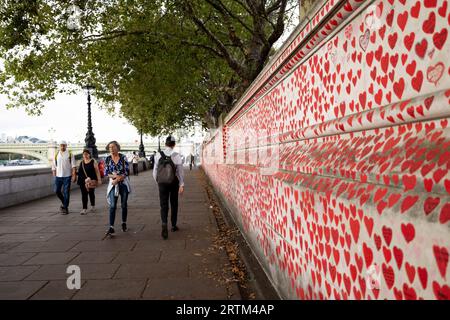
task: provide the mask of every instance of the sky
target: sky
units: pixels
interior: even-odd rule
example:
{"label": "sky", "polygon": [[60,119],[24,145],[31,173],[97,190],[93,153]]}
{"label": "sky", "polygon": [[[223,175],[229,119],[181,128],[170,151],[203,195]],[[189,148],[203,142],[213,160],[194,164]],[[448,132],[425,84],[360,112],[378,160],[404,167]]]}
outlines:
{"label": "sky", "polygon": [[[38,138],[44,140],[66,140],[70,143],[84,142],[85,137],[87,130],[87,95],[83,93],[75,95],[57,95],[54,100],[46,103],[41,116],[29,116],[23,108],[6,109],[7,99],[4,95],[0,95],[0,135],[3,134],[14,137],[19,136],[29,136]],[[94,97],[92,97],[92,117],[93,131],[98,142],[105,142],[113,140],[117,140],[127,142],[133,142],[138,141],[140,137],[135,127],[129,124],[126,120],[118,115],[109,115],[106,111],[99,108]],[[276,43],[275,47],[280,47],[295,27],[295,23],[288,28],[280,39]],[[151,139],[151,137],[144,136],[144,141]],[[298,17],[294,15],[294,21],[298,22]]]}
{"label": "sky", "polygon": [[[25,135],[38,138],[44,140],[66,140],[73,143],[84,142],[85,137],[87,130],[87,95],[82,93],[76,95],[57,95],[54,100],[46,103],[41,116],[29,116],[23,108],[6,109],[7,97],[0,95],[0,134],[5,134],[12,137]],[[92,104],[91,108],[92,114],[92,122],[94,135],[98,142],[106,142],[114,139],[127,142],[133,142],[140,139],[136,128],[128,123],[127,120],[117,115],[109,115],[106,110],[102,110],[96,104],[96,100],[91,96]]]}

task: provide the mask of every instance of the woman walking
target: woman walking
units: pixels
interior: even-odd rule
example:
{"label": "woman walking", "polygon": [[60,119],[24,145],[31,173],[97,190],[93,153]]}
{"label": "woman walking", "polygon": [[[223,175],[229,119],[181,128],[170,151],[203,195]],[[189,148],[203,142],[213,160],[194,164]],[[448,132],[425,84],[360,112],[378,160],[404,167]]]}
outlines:
{"label": "woman walking", "polygon": [[87,214],[88,196],[90,201],[91,207],[91,212],[95,212],[95,188],[101,184],[101,180],[100,173],[96,160],[91,158],[91,152],[87,149],[83,149],[83,159],[80,164],[78,171],[78,177],[77,181],[81,191],[82,197],[82,204],[83,208],[80,213],[83,215]]}
{"label": "woman walking", "polygon": [[106,233],[107,235],[111,235],[115,232],[114,227],[115,217],[118,199],[120,194],[122,213],[122,231],[127,232],[127,205],[128,195],[131,191],[129,180],[129,165],[125,155],[119,153],[120,149],[120,146],[117,141],[112,141],[107,145],[106,149],[109,150],[110,154],[105,161],[105,173],[109,178],[109,184],[107,190],[107,199],[109,206],[109,228]]}

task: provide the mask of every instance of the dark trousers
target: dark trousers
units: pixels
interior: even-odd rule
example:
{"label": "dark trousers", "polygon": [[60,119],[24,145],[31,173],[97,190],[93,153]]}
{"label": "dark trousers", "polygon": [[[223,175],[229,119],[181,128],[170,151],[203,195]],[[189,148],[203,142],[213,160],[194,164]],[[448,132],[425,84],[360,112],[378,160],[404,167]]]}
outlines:
{"label": "dark trousers", "polygon": [[86,185],[80,185],[80,188],[82,196],[82,203],[83,209],[87,209],[88,199],[88,195],[91,205],[91,206],[95,206],[95,188],[90,188],[87,190],[85,186]]}
{"label": "dark trousers", "polygon": [[158,184],[161,210],[161,219],[163,224],[167,224],[169,207],[169,201],[170,199],[171,215],[171,222],[172,226],[176,226],[177,222],[178,204],[179,181],[178,180],[174,183],[169,185],[165,184]]}
{"label": "dark trousers", "polygon": [[133,173],[134,175],[138,175],[138,164],[137,163],[133,163]]}
{"label": "dark trousers", "polygon": [[71,178],[70,176],[68,177],[55,177],[55,190],[54,190],[57,196],[60,200],[64,208],[68,208],[70,199],[70,194]]}
{"label": "dark trousers", "polygon": [[[119,184],[119,194],[121,199],[122,217],[122,222],[127,222],[127,208],[128,192],[128,188],[123,184]],[[110,192],[108,196],[110,200],[110,206],[109,210],[110,216],[110,226],[114,226],[116,211],[118,199],[120,197],[115,197],[114,188],[110,191]]]}

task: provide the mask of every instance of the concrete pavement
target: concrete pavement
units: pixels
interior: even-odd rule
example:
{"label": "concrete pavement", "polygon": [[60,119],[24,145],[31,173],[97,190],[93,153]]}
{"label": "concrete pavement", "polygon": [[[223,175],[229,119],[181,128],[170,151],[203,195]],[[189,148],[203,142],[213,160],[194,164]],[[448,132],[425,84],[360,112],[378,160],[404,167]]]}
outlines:
{"label": "concrete pavement", "polygon": [[[187,168],[185,193],[180,199],[179,224],[180,232],[169,232],[169,240],[162,240],[157,187],[149,171],[131,177],[133,190],[128,202],[128,233],[120,232],[121,214],[119,207],[116,218],[116,236],[102,240],[108,224],[108,213],[105,194],[106,186],[102,186],[96,190],[96,212],[81,216],[81,195],[78,187],[72,190],[69,216],[58,214],[59,201],[53,196],[0,210],[0,299],[231,299],[241,299],[236,282],[225,281],[232,278],[228,268],[229,260],[224,250],[217,250],[213,243],[218,233],[216,222],[210,209],[207,196],[199,178],[201,172]],[[69,276],[66,272],[69,264],[81,267],[81,290],[69,290],[65,282]]]}

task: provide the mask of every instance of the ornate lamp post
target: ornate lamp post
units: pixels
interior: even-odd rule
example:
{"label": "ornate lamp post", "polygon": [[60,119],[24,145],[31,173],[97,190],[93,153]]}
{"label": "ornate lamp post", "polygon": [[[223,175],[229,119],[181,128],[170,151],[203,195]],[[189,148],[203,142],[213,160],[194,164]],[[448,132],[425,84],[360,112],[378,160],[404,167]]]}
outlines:
{"label": "ornate lamp post", "polygon": [[53,161],[55,153],[56,153],[57,147],[56,141],[54,139],[54,135],[56,131],[52,126],[48,131],[50,136],[50,140],[48,143],[47,157],[48,159],[49,164]]}
{"label": "ornate lamp post", "polygon": [[145,157],[145,150],[143,142],[143,137],[142,128],[140,131],[140,138],[139,153],[139,157]]}
{"label": "ornate lamp post", "polygon": [[98,159],[98,150],[95,144],[96,142],[93,131],[92,131],[91,110],[91,101],[90,90],[96,89],[94,88],[96,87],[89,85],[87,85],[82,88],[86,90],[87,90],[88,98],[88,130],[86,134],[85,143],[85,147],[91,151],[91,154],[92,158]]}

